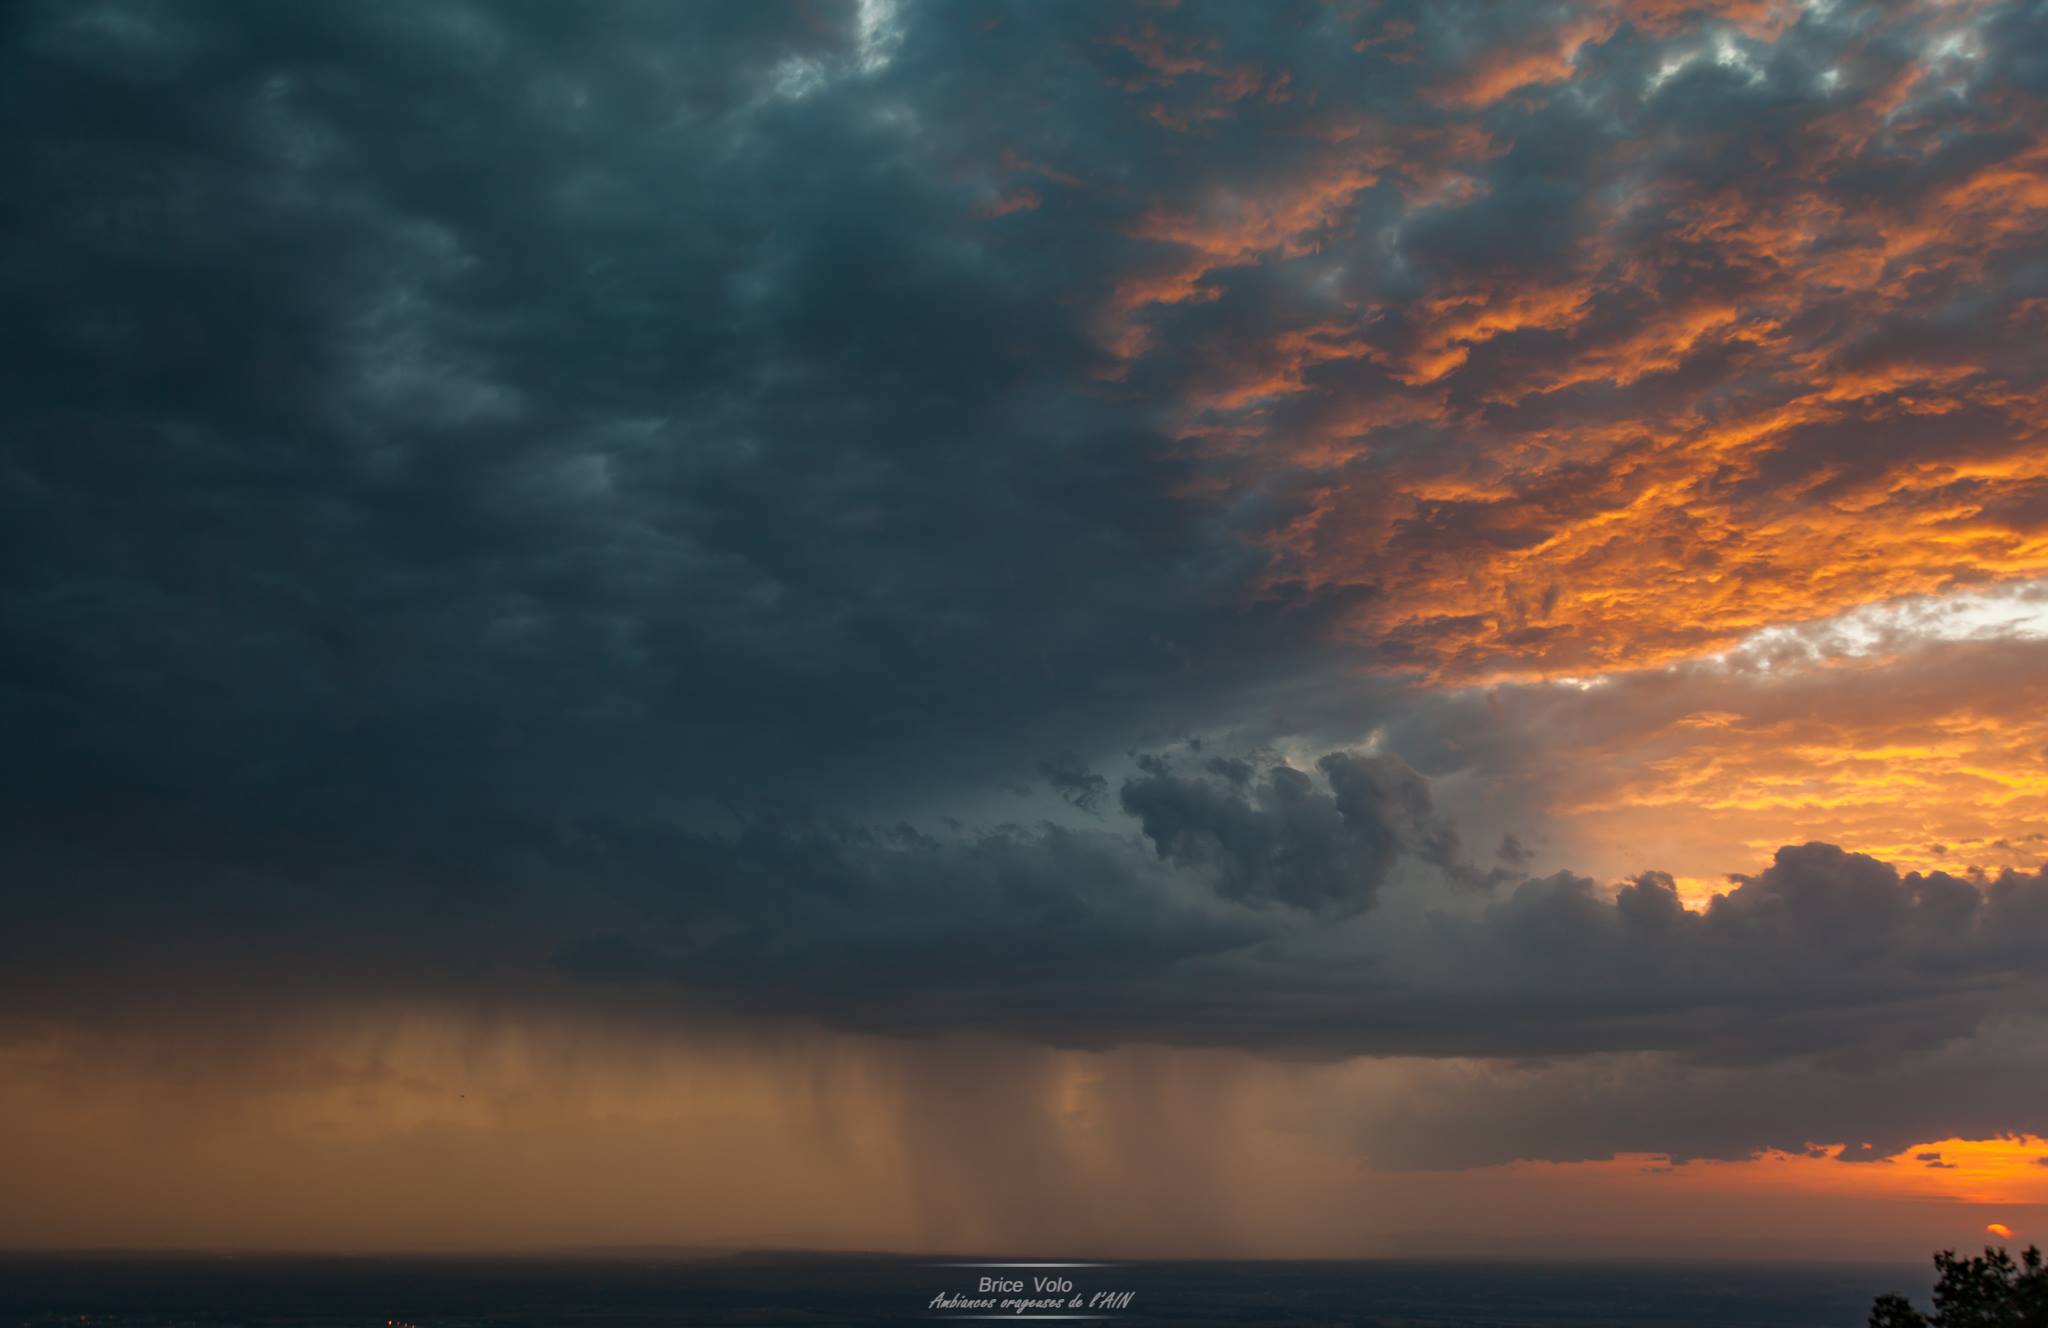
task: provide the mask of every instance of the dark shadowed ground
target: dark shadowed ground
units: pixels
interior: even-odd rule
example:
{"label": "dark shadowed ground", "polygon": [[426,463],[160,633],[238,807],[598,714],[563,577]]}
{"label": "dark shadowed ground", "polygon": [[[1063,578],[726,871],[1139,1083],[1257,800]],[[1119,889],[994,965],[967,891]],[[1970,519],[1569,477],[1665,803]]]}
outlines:
{"label": "dark shadowed ground", "polygon": [[[272,1325],[302,1328],[388,1323],[434,1328],[576,1324],[607,1328],[659,1325],[908,1324],[940,1321],[926,1306],[941,1292],[971,1293],[983,1270],[899,1257],[818,1255],[548,1259],[15,1256],[0,1260],[0,1323],[28,1325]],[[1500,1263],[1461,1261],[1379,1262],[1135,1262],[1055,1271],[1005,1270],[1002,1277],[1066,1277],[1083,1298],[1097,1290],[1135,1292],[1129,1311],[1099,1321],[1143,1324],[1432,1326],[1611,1325],[1629,1328],[1694,1325],[1716,1328],[1861,1328],[1875,1293],[1924,1290],[1926,1271],[1885,1265]]]}

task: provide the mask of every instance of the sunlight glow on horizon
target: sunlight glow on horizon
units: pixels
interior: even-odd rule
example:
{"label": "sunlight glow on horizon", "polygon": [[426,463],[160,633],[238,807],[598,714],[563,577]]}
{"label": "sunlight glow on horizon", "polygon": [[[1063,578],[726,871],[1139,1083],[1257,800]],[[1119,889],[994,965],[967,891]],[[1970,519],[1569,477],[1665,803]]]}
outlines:
{"label": "sunlight glow on horizon", "polygon": [[1623,1154],[1607,1160],[1574,1162],[1518,1162],[1505,1169],[1536,1174],[1569,1169],[1621,1179],[1632,1177],[1704,1193],[1763,1187],[1786,1192],[1938,1199],[1973,1205],[2048,1204],[2048,1166],[2039,1161],[2048,1154],[2048,1138],[2023,1135],[1980,1140],[1948,1139],[1915,1144],[1882,1158],[1846,1161],[1842,1144],[1799,1154],[1775,1149],[1741,1161],[1702,1159],[1678,1162],[1658,1154]]}

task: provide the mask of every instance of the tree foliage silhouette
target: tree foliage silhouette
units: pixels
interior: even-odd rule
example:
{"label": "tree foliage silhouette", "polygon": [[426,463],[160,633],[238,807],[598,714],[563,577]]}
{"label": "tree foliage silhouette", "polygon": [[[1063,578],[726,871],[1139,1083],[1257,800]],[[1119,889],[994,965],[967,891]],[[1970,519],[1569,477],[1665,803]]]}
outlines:
{"label": "tree foliage silhouette", "polygon": [[1950,1249],[1934,1255],[1939,1278],[1933,1294],[1934,1311],[1931,1317],[1915,1310],[1906,1298],[1892,1294],[1878,1297],[1871,1311],[1868,1328],[2048,1328],[2048,1274],[2040,1249],[2029,1246],[2017,1263],[2006,1249],[1987,1247],[1983,1256],[1963,1258]]}

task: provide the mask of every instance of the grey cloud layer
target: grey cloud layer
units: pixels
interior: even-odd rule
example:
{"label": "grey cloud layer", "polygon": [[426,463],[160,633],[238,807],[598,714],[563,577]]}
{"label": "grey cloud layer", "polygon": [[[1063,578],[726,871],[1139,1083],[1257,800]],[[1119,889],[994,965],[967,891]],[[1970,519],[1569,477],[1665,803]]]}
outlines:
{"label": "grey cloud layer", "polygon": [[[1296,483],[1185,445],[1172,407],[1260,354],[1237,330],[1318,307],[1297,274],[1230,266],[1146,320],[1180,355],[1123,363],[1102,309],[1124,281],[1172,274],[1187,248],[1145,233],[1155,209],[1199,206],[1207,166],[1278,193],[1322,150],[1315,136],[1204,133],[1224,105],[1246,126],[1438,118],[1425,92],[1459,59],[1480,10],[1416,9],[1415,56],[1349,79],[1331,10],[1220,5],[1184,21],[1076,6],[908,5],[864,35],[851,5],[304,6],[41,3],[10,9],[0,79],[10,337],[1,365],[0,716],[16,758],[0,765],[9,1007],[43,1013],[179,989],[344,995],[375,985],[501,990],[604,981],[698,1008],[798,1014],[891,1033],[975,1028],[1081,1044],[1134,1039],[1442,1056],[1661,1052],[1701,1063],[1938,1046],[2041,980],[2042,880],[1973,887],[1809,845],[1693,918],[1653,876],[1610,898],[1577,876],[1516,884],[1461,845],[1423,777],[1389,757],[1337,752],[1313,770],[1187,756],[1111,784],[1100,755],[1216,724],[1301,730],[1320,696],[1435,776],[1485,761],[1441,741],[1463,717],[1388,708],[1389,686],[1351,677],[1328,644],[1334,619],[1371,593],[1272,584],[1258,543],[1304,511]],[[1398,180],[1365,191],[1331,239],[1392,256],[1338,274],[1349,294],[1388,302],[1502,262],[1563,270],[1582,198],[1619,184],[1574,146],[1626,137],[1613,102],[1560,97],[1484,174],[1480,207],[1411,219]],[[1656,114],[1726,132],[1673,147],[1703,179],[1750,168],[1727,141],[1752,139],[1838,34],[1790,43],[1758,82],[1702,66],[1677,81]],[[999,789],[1037,770],[1085,824],[939,830],[915,811],[942,791]],[[1518,540],[1448,506],[1412,527],[1416,540]],[[1641,86],[1649,51],[1623,36],[1598,56],[1616,99]],[[1814,431],[1777,463],[1796,479],[1855,449]],[[2009,82],[2041,85],[2030,42],[1992,50]],[[1275,409],[1280,431],[1312,433],[1341,400]],[[1380,459],[1433,456],[1457,441],[1420,427]],[[1474,352],[1474,368],[1545,349],[1534,333]],[[1538,402],[1490,411],[1505,426],[1541,424]],[[1899,326],[1872,332],[1874,358],[1915,337]],[[900,803],[914,826],[857,813]]]}
{"label": "grey cloud layer", "polygon": [[1087,389],[1100,354],[1070,312],[1046,298],[1048,252],[989,243],[936,110],[898,124],[905,85],[846,73],[807,99],[776,96],[775,69],[813,47],[834,59],[844,36],[777,7],[422,8],[407,15],[195,7],[40,7],[18,14],[8,106],[16,220],[25,233],[6,274],[23,329],[8,360],[10,456],[5,493],[19,551],[6,585],[10,707],[39,752],[32,783],[104,798],[125,779],[237,817],[319,817],[352,798],[401,821],[421,797],[533,809],[692,795],[807,798],[840,782],[804,774],[853,764],[882,785],[959,745],[1028,730],[1013,752],[1023,770],[1086,720],[1155,706],[1314,640],[1318,611],[1239,602],[1256,559],[1172,493],[1192,478],[1136,413]]}
{"label": "grey cloud layer", "polygon": [[1356,913],[1397,862],[1426,863],[1442,845],[1388,821],[1413,810],[1399,794],[1363,805],[1348,769],[1362,759],[1326,761],[1327,788],[1298,771],[1273,772],[1254,788],[1156,773],[1125,784],[1124,803],[1153,810],[1142,844],[1109,833],[1042,827],[952,841],[765,827],[691,851],[719,864],[704,875],[736,885],[715,908],[695,896],[673,929],[573,943],[561,958],[586,979],[668,983],[738,1007],[814,1013],[862,1030],[933,1032],[983,1027],[1083,1046],[1144,1039],[1351,1054],[1542,1056],[1615,1051],[1671,1051],[1704,1063],[1755,1062],[1827,1054],[1870,1065],[1967,1035],[2048,983],[2048,876],[2009,874],[1987,883],[1912,873],[1822,843],[1791,848],[1697,914],[1683,909],[1669,878],[1652,872],[1610,894],[1585,878],[1562,874],[1482,895],[1432,894],[1427,904]]}

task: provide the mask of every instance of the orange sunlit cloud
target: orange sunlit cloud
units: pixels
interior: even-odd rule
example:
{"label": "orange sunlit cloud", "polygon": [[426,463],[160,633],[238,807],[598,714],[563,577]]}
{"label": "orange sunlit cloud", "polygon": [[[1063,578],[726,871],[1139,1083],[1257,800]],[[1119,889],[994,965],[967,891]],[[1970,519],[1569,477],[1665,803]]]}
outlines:
{"label": "orange sunlit cloud", "polygon": [[[1929,94],[1923,69],[1904,87],[1878,80],[1790,127],[1773,150],[1774,187],[1697,187],[1675,172],[1581,204],[1579,236],[1549,269],[1513,260],[1389,304],[1334,296],[1308,322],[1225,332],[1187,391],[1190,437],[1257,437],[1266,457],[1302,464],[1316,495],[1310,516],[1272,533],[1276,579],[1322,588],[1371,587],[1349,630],[1380,659],[1447,681],[1577,674],[1656,665],[1708,653],[1772,625],[1814,619],[1885,598],[2048,572],[2048,451],[2041,434],[2048,403],[2026,348],[2048,332],[2039,302],[1972,297],[1971,289],[2048,222],[2048,146],[2016,133],[2039,108],[2010,99],[1981,113],[2003,151],[1897,198],[1851,197],[1854,181],[1878,162],[1930,154],[1938,141],[1914,110]],[[1504,147],[1473,148],[1453,113],[1431,126],[1365,127],[1285,178],[1211,179],[1196,198],[1155,202],[1132,232],[1164,255],[1119,285],[1104,314],[1115,353],[1140,358],[1156,350],[1146,311],[1220,294],[1211,279],[1228,268],[1329,269],[1325,239],[1356,243],[1368,197],[1402,196],[1392,233],[1488,202],[1487,187],[1457,173]],[[1660,32],[1676,20],[1669,7],[1596,8],[1475,84],[1567,76],[1569,53],[1629,20]],[[1783,6],[1738,6],[1722,19],[1765,43],[1785,31]],[[1424,452],[1401,444],[1420,420],[1456,443]],[[1936,321],[1944,298],[1984,304],[1953,330]],[[1614,148],[1617,173],[1642,170],[1627,143]],[[1457,177],[1467,188],[1418,187],[1417,180]]]}
{"label": "orange sunlit cloud", "polygon": [[[2031,348],[2048,334],[2048,303],[1999,289],[2048,221],[2048,155],[2037,98],[2014,88],[1978,98],[1968,57],[1981,7],[1960,6],[1880,19],[1894,53],[1850,49],[1806,106],[1775,122],[1746,171],[1700,170],[1642,138],[1617,138],[1553,243],[1496,245],[1481,262],[1422,264],[1390,288],[1349,282],[1356,250],[1484,221],[1500,204],[1494,168],[1518,147],[1496,107],[1534,108],[1574,85],[1594,51],[1626,31],[1663,44],[1665,66],[1643,97],[1695,62],[1754,73],[1801,20],[1798,6],[1766,2],[1700,6],[1644,2],[1591,4],[1491,39],[1425,97],[1432,112],[1400,127],[1363,115],[1312,120],[1314,151],[1196,174],[1180,195],[1152,198],[1131,231],[1149,257],[1102,306],[1111,353],[1182,381],[1177,425],[1184,443],[1254,483],[1292,485],[1294,512],[1265,531],[1273,586],[1356,595],[1342,629],[1370,665],[1441,687],[1611,678],[1705,661],[1768,633],[1910,596],[1945,596],[2048,576],[2048,395]],[[1681,708],[1592,745],[1558,732],[1547,808],[1601,864],[1664,868],[1700,885],[1760,864],[1780,844],[1827,838],[1920,870],[2038,866],[2048,845],[2048,738],[2033,691],[2008,674],[1990,692],[1894,694],[1891,667],[1892,652],[1732,683],[1739,699]],[[1249,322],[1204,314],[1181,330],[1171,310],[1215,303],[1260,276],[1290,293]],[[1769,698],[1836,691],[1862,697],[1857,709],[1789,710]],[[1879,193],[1866,187],[1873,172],[1928,168],[1924,184]],[[1981,153],[1934,171],[1957,131],[1977,135]],[[1229,487],[1214,477],[1184,491],[1214,496]]]}
{"label": "orange sunlit cloud", "polygon": [[1778,845],[1816,839],[1852,845],[1908,870],[2032,870],[2048,860],[2048,719],[2048,645],[2036,640],[1914,642],[1909,639],[1885,651],[1863,656],[1736,661],[1620,675],[1591,688],[1545,683],[1495,692],[1503,723],[1541,736],[1546,771],[1544,807],[1573,833],[1581,864],[1620,873],[1656,867],[1709,882],[1766,860]]}

